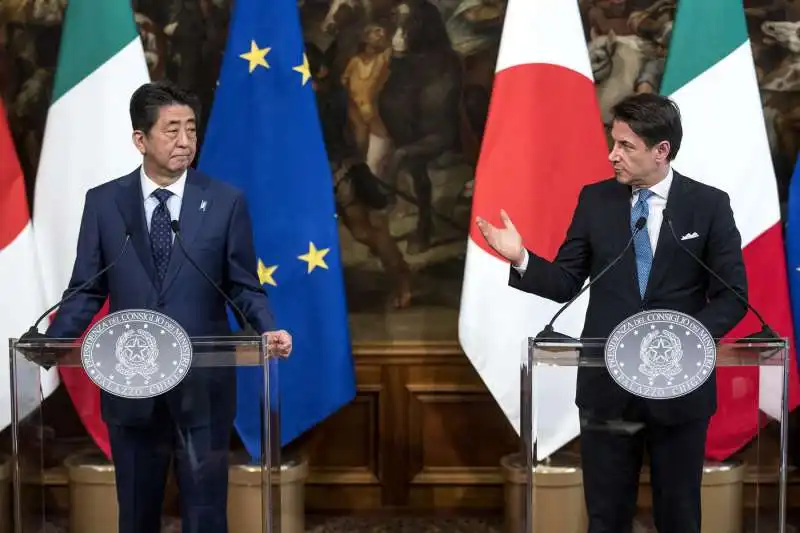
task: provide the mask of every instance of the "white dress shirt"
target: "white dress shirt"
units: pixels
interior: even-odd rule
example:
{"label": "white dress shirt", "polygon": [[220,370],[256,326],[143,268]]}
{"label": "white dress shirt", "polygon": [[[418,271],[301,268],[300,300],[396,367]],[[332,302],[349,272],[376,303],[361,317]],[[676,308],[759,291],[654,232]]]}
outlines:
{"label": "white dress shirt", "polygon": [[[669,167],[666,177],[649,189],[654,193],[647,200],[649,213],[648,214],[646,227],[651,245],[653,256],[655,256],[656,248],[663,219],[663,212],[666,206],[667,200],[673,179],[673,169]],[[527,250],[523,250],[524,254],[524,258],[522,264],[514,267],[520,275],[524,274],[527,268],[529,258]],[[634,189],[630,202],[632,208],[638,199],[640,189]]]}
{"label": "white dress shirt", "polygon": [[[650,188],[653,193],[647,200],[649,213],[646,226],[650,240],[653,256],[656,252],[656,248],[663,219],[663,212],[666,206],[668,195],[673,179],[673,172],[670,166],[665,178]],[[638,201],[639,189],[635,189],[631,198],[631,208]]]}
{"label": "white dress shirt", "polygon": [[152,194],[156,190],[160,188],[164,188],[173,193],[167,200],[166,204],[170,214],[170,220],[179,220],[182,202],[186,181],[187,172],[185,171],[176,182],[166,187],[162,187],[157,184],[147,176],[142,165],[140,172],[140,179],[143,197],[147,227],[149,233],[153,213],[159,202]]}

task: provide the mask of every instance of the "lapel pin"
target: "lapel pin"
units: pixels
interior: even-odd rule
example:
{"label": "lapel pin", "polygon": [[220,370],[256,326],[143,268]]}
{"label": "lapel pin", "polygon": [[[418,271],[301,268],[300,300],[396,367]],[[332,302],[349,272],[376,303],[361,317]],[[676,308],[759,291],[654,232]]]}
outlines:
{"label": "lapel pin", "polygon": [[201,212],[205,212],[206,210],[207,203],[206,200],[202,200],[200,204],[200,208],[199,208]]}

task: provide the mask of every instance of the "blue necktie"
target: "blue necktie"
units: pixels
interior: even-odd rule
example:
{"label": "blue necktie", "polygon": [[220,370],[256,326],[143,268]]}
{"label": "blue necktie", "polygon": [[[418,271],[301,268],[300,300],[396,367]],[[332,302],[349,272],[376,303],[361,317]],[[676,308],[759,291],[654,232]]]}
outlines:
{"label": "blue necktie", "polygon": [[[653,255],[647,227],[645,226],[636,235],[634,239],[634,245],[640,295],[643,299],[653,261]],[[631,232],[635,231],[636,221],[642,216],[647,219],[649,212],[647,199],[654,193],[648,189],[640,189],[637,202],[634,205],[631,212]]]}
{"label": "blue necktie", "polygon": [[152,194],[159,202],[152,215],[150,233],[151,249],[156,270],[157,278],[159,285],[163,281],[168,265],[172,244],[171,217],[166,204],[167,200],[173,193],[165,189],[157,189]]}

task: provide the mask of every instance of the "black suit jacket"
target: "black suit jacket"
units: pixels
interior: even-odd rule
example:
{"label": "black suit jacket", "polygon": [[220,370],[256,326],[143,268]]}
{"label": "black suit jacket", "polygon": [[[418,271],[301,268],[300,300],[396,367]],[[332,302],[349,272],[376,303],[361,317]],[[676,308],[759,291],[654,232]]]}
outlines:
{"label": "black suit jacket", "polygon": [[[661,227],[646,292],[643,298],[639,294],[633,245],[618,263],[589,289],[589,301],[582,338],[606,338],[617,324],[632,314],[649,309],[669,309],[686,313],[703,323],[715,338],[723,337],[745,316],[746,310],[742,303],[680,248],[665,219]],[[522,277],[511,267],[510,286],[559,302],[566,302],[581,289],[587,277],[594,277],[622,251],[630,238],[631,187],[610,179],[583,187],[566,237],[553,263],[530,252],[527,269]],[[741,237],[735,225],[728,195],[720,190],[693,180],[673,171],[673,179],[666,205],[678,238],[694,231],[700,237],[683,241],[684,245],[746,298],[746,275],[741,248]],[[612,380],[604,368],[581,367],[578,373],[576,405],[585,413],[603,417],[619,417],[635,396],[625,391]],[[710,417],[716,409],[716,372],[703,385],[686,396],[667,400],[645,400],[646,408],[655,419],[665,423],[675,423],[700,417]],[[602,357],[601,352],[590,356]]]}

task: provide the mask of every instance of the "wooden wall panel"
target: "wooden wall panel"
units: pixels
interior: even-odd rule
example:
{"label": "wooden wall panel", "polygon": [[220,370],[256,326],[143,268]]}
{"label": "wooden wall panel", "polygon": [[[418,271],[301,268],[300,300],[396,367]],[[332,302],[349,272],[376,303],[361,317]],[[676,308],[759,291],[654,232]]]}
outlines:
{"label": "wooden wall panel", "polygon": [[[501,512],[504,504],[501,457],[519,450],[518,438],[472,366],[456,344],[443,342],[426,344],[360,345],[356,350],[358,397],[351,405],[310,433],[296,448],[310,456],[312,471],[307,500],[309,511],[362,512],[464,512]],[[776,501],[775,476],[762,468],[761,476],[749,475],[744,492],[745,506],[753,506],[759,493],[761,505],[773,506]],[[755,463],[757,453],[764,468],[777,462],[777,433],[772,427],[763,431],[760,446],[752,445],[736,456]],[[793,477],[790,492],[790,507],[800,506],[800,485]],[[642,488],[643,500],[650,493],[646,483]],[[568,448],[577,452],[579,445],[577,441]],[[642,501],[640,506],[647,508],[650,502]],[[761,487],[756,487],[756,479],[762,480]]]}
{"label": "wooden wall panel", "polygon": [[378,344],[359,346],[356,351],[358,396],[352,404],[311,432],[296,449],[309,455],[312,472],[307,489],[310,510],[335,510],[344,512],[371,509],[403,509],[408,510],[463,509],[498,511],[502,508],[502,482],[499,464],[502,456],[518,449],[516,435],[467,359],[453,342],[421,346],[412,344],[387,346]]}

